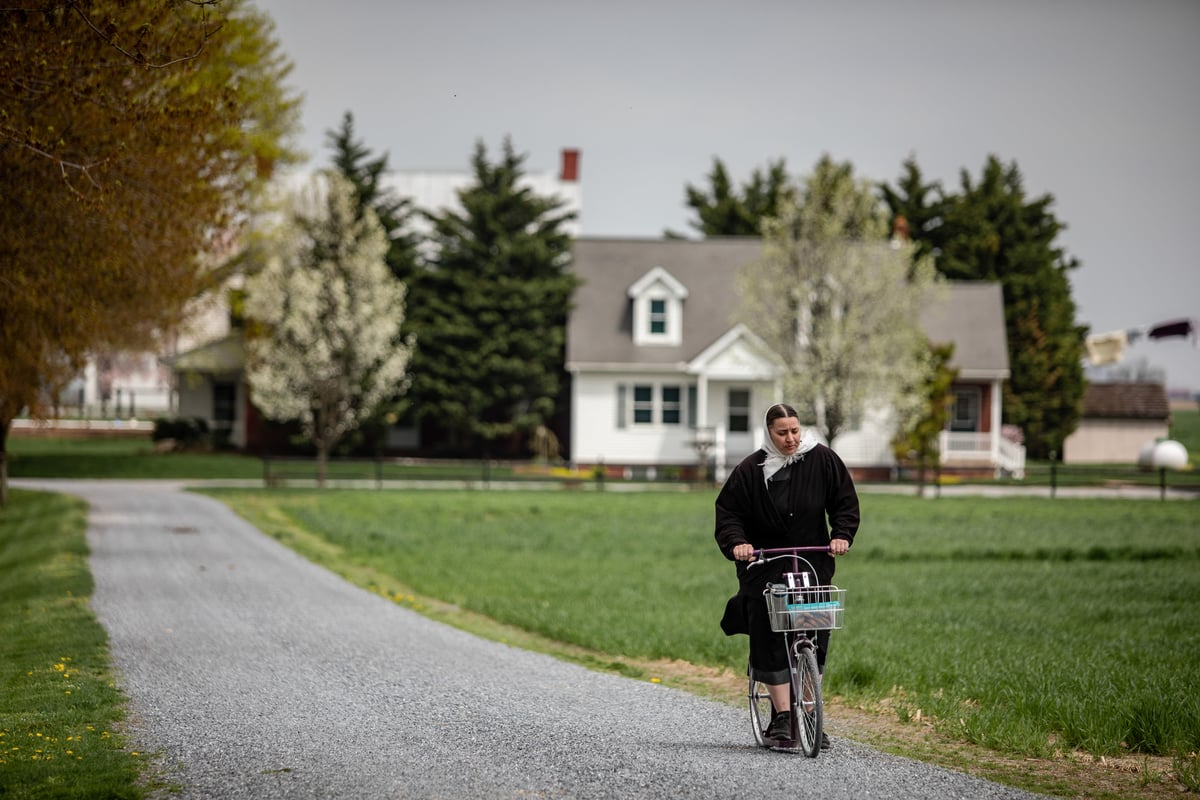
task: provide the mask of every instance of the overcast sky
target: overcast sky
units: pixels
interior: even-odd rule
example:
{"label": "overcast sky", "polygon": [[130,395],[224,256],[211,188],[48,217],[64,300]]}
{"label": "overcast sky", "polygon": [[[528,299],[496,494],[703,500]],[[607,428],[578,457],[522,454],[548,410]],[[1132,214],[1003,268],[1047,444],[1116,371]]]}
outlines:
{"label": "overcast sky", "polygon": [[[990,2],[915,0],[688,2],[547,0],[391,2],[372,0],[256,0],[275,21],[278,38],[295,67],[290,83],[304,98],[302,146],[323,166],[330,156],[324,135],[350,110],[359,136],[374,153],[387,152],[392,169],[467,169],[475,143],[482,140],[494,160],[508,135],[530,171],[555,170],[563,147],[580,148],[584,236],[658,237],[666,228],[688,232],[685,184],[704,185],[714,157],[721,158],[739,183],[771,159],[784,158],[792,175],[806,175],[823,153],[852,164],[863,179],[896,181],[906,158],[913,155],[927,177],[956,189],[963,169],[976,179],[989,153],[1020,167],[1029,197],[1054,196],[1053,214],[1068,227],[1058,243],[1082,263],[1071,277],[1079,321],[1099,333],[1200,316],[1200,273],[1196,244],[1200,203],[1200,3],[1195,0],[997,0]],[[1177,338],[1139,342],[1125,356],[1167,369],[1168,387],[1200,390],[1200,348]]]}

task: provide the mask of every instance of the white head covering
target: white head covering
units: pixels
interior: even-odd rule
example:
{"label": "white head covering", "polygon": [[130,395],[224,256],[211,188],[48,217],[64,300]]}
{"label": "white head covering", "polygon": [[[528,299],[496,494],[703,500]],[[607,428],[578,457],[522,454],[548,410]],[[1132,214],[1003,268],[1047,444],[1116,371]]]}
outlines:
{"label": "white head covering", "polygon": [[766,452],[766,458],[762,464],[765,482],[769,482],[770,478],[781,469],[793,463],[803,460],[803,456],[817,445],[819,441],[815,433],[811,429],[806,427],[802,429],[801,439],[796,449],[790,456],[782,453],[774,443],[766,419],[766,415],[770,410],[764,413],[764,428],[766,428],[766,440],[763,448]]}

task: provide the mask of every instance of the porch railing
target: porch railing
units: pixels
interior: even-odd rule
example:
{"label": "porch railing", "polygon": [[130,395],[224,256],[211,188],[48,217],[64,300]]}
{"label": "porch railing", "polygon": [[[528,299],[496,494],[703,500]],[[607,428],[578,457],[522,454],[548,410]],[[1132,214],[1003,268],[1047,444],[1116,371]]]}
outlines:
{"label": "porch railing", "polygon": [[1001,437],[985,432],[958,432],[942,431],[939,440],[939,448],[943,465],[948,466],[985,462],[993,465],[998,475],[1007,474],[1017,478],[1024,478],[1026,457],[1024,447]]}

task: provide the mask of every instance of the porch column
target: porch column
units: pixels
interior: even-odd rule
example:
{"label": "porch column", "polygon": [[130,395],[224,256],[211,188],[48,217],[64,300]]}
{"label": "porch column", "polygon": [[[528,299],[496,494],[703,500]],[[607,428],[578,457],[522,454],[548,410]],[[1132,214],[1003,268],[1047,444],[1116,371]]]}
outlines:
{"label": "porch column", "polygon": [[991,385],[990,426],[990,448],[992,464],[998,468],[1000,461],[1001,417],[1001,411],[1002,395],[1000,381],[993,381]]}

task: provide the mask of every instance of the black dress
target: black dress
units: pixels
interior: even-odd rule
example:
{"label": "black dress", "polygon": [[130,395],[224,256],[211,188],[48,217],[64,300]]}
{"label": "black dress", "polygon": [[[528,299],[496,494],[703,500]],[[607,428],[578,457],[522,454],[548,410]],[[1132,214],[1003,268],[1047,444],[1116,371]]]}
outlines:
{"label": "black dress", "polygon": [[[842,538],[852,543],[860,523],[859,503],[853,481],[842,459],[828,447],[819,444],[776,474],[769,483],[764,481],[762,465],[767,455],[760,448],[733,469],[716,499],[715,539],[723,554],[732,561],[732,550],[738,544],[749,543],[757,549],[828,545],[832,538]],[[728,632],[749,632],[751,672],[764,683],[781,684],[788,682],[787,658],[781,637],[770,629],[762,592],[768,582],[778,582],[780,573],[789,570],[789,562],[782,560],[748,570],[746,562],[736,562],[739,585],[738,595],[732,599],[722,626]],[[805,554],[822,584],[832,583],[835,568],[833,556],[823,553]],[[823,671],[829,640],[829,631],[819,631],[817,641],[818,664]]]}

